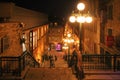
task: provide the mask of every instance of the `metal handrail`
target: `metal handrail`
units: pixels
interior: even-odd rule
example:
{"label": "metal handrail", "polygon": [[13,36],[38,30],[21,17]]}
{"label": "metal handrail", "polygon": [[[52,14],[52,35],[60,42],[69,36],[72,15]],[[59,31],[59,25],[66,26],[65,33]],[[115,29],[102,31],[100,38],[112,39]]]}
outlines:
{"label": "metal handrail", "polygon": [[83,68],[86,70],[108,70],[115,71],[119,71],[120,70],[119,66],[120,68],[120,55],[118,54],[114,54],[110,55],[112,54],[105,55],[101,54],[103,55],[91,54],[85,54],[83,55],[82,56]]}
{"label": "metal handrail", "polygon": [[11,76],[21,76],[21,72],[24,70],[27,65],[26,64],[26,58],[25,60],[26,56],[29,56],[32,60],[34,62],[34,66],[32,67],[35,67],[36,63],[39,68],[39,64],[29,52],[25,51],[22,55],[17,57],[9,56],[1,56],[0,59],[0,76],[2,76],[4,74],[11,74]]}
{"label": "metal handrail", "polygon": [[119,52],[117,49],[116,50],[114,46],[110,48],[105,45],[106,44],[100,43],[100,47],[104,49],[106,51],[112,54],[120,54],[120,50]]}
{"label": "metal handrail", "polygon": [[34,62],[34,63],[38,65],[39,68],[39,64],[31,54],[30,52],[26,51],[19,57],[23,57],[24,55],[24,57],[28,55],[28,56],[32,57],[31,58]]}

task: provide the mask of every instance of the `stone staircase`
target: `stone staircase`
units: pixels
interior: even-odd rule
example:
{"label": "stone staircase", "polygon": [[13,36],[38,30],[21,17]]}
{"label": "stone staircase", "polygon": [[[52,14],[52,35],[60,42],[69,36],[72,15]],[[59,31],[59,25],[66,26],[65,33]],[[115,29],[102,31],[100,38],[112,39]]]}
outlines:
{"label": "stone staircase", "polygon": [[[49,68],[49,61],[45,62],[43,66],[40,68],[30,68],[28,71],[28,72],[25,77],[25,80],[77,80],[77,77],[76,79],[75,75],[72,74],[71,68],[68,68],[67,61],[66,63],[63,59],[59,59],[58,57],[58,59],[55,63],[55,68]],[[120,80],[120,76],[119,78],[120,72],[108,71],[103,71],[99,70],[101,71],[97,70],[98,71],[92,70],[85,70],[84,73],[85,71],[85,76],[84,80]]]}
{"label": "stone staircase", "polygon": [[93,70],[95,71],[92,70],[90,71],[85,71],[85,74],[86,76],[84,80],[120,80],[120,76],[119,78],[120,74],[119,70],[118,72],[110,71],[101,71],[103,70],[99,71],[97,71]]}
{"label": "stone staircase", "polygon": [[76,75],[73,75],[71,69],[69,68],[64,67],[62,68],[30,68],[27,74],[26,75],[24,80],[76,80],[78,79],[74,76]]}

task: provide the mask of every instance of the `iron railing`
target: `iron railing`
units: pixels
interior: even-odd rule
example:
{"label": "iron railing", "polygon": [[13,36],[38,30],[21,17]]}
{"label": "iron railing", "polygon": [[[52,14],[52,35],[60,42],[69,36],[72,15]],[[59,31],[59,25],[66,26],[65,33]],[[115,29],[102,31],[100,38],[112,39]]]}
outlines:
{"label": "iron railing", "polygon": [[30,52],[26,52],[25,55],[25,65],[26,65],[30,67],[40,67],[40,65],[31,54]]}
{"label": "iron railing", "polygon": [[[32,67],[35,67],[37,64],[37,67],[39,67],[39,63],[35,62],[37,61],[32,57],[33,56],[29,54],[31,53],[28,53],[27,51],[25,52],[20,56],[17,57],[3,56],[0,57],[0,76],[5,75],[3,74],[8,75],[17,76],[21,76],[21,72],[25,69],[25,67],[32,64]],[[28,65],[28,59],[31,60]]]}
{"label": "iron railing", "polygon": [[101,55],[93,54],[95,55],[89,54],[84,54],[83,56],[82,54],[82,58],[83,66],[84,70],[108,70],[119,71],[120,69],[120,55]]}
{"label": "iron railing", "polygon": [[20,74],[23,69],[24,71],[24,67],[22,66],[20,66],[24,63],[22,62],[20,57],[0,57],[0,75],[2,76],[4,74],[9,74],[16,75],[20,76],[22,74]]}

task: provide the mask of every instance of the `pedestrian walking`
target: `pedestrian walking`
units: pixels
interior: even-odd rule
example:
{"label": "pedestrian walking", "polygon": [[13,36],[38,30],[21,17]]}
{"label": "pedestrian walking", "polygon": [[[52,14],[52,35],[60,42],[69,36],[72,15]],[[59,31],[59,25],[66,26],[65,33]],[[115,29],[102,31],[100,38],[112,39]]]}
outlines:
{"label": "pedestrian walking", "polygon": [[57,60],[57,58],[53,55],[52,54],[49,56],[50,64],[50,68],[55,67],[55,60]]}
{"label": "pedestrian walking", "polygon": [[83,68],[82,63],[82,55],[80,51],[78,49],[77,51],[78,60],[77,67],[77,72],[76,77],[77,75],[78,80],[83,80],[85,77]]}
{"label": "pedestrian walking", "polygon": [[73,46],[73,50],[71,59],[69,67],[70,66],[72,69],[73,74],[75,74],[78,79],[78,80],[82,80],[84,77],[84,73],[82,65],[82,55],[80,51],[75,47],[77,46]]}
{"label": "pedestrian walking", "polygon": [[54,58],[55,56],[55,61],[57,61],[57,56],[55,54]]}
{"label": "pedestrian walking", "polygon": [[42,55],[42,60],[41,61],[42,65],[40,66],[44,66],[45,58],[45,54]]}
{"label": "pedestrian walking", "polygon": [[73,46],[73,50],[71,58],[69,65],[70,68],[71,66],[73,74],[76,74],[77,69],[77,65],[78,61],[76,48],[74,47]]}

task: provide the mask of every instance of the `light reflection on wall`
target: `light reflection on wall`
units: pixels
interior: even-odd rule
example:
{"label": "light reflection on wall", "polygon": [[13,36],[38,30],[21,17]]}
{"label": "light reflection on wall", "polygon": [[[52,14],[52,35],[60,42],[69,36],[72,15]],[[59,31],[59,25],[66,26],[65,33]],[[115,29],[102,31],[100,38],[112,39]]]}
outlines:
{"label": "light reflection on wall", "polygon": [[34,50],[34,56],[37,62],[38,61],[40,64],[42,61],[42,56],[44,52],[44,40],[45,42],[44,38],[42,39],[40,39],[42,40],[37,43],[41,45],[37,45],[39,46]]}

